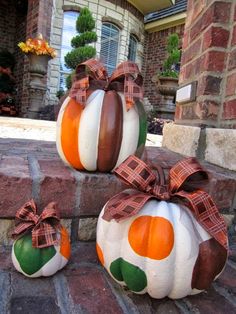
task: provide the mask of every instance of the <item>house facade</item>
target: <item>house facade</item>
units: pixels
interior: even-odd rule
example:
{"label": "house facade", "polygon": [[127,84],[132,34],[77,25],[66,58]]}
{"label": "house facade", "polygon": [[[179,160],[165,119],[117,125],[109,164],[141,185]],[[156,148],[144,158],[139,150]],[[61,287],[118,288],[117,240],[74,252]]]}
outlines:
{"label": "house facade", "polygon": [[[97,52],[96,57],[105,63],[110,73],[121,62],[129,59],[136,62],[139,66],[144,76],[145,94],[146,103],[157,106],[159,97],[151,78],[160,68],[165,55],[166,39],[169,33],[176,32],[182,35],[184,26],[184,18],[169,21],[170,16],[179,14],[178,8],[180,3],[185,3],[182,13],[186,9],[186,1],[177,0],[173,7],[174,1],[170,0],[156,1],[147,1],[147,4],[142,1],[110,0],[52,0],[48,1],[42,0],[21,0],[15,1],[0,0],[1,8],[1,17],[0,28],[3,39],[0,44],[0,48],[4,48],[13,53],[16,59],[16,64],[14,72],[16,79],[17,92],[15,96],[19,111],[19,115],[27,117],[31,99],[37,98],[42,104],[41,109],[58,103],[57,93],[60,89],[65,88],[65,78],[71,70],[67,69],[64,62],[64,55],[72,49],[70,43],[71,38],[76,34],[75,23],[81,8],[88,7],[96,22],[95,30],[98,36],[98,41],[94,44]],[[57,57],[49,61],[47,76],[44,80],[45,87],[42,91],[29,89],[30,79],[28,58],[20,50],[17,46],[18,41],[24,41],[30,37],[35,37],[40,32],[44,37],[57,52]],[[177,8],[177,12],[166,12],[166,7]],[[148,13],[159,11],[159,17],[154,15]],[[156,20],[163,21],[157,25]],[[42,114],[41,118],[48,118]]]}

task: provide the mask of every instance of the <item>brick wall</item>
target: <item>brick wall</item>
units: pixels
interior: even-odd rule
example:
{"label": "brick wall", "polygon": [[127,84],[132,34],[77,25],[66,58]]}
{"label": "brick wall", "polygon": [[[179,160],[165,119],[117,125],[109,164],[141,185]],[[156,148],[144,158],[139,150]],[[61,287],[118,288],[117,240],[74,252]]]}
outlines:
{"label": "brick wall", "polygon": [[175,119],[176,123],[202,126],[206,125],[208,126],[228,128],[236,128],[236,86],[235,84],[236,72],[236,5],[235,0],[219,1],[188,0],[187,18],[183,43],[183,49],[181,65],[180,84],[184,85],[193,81],[198,81],[197,94],[197,98],[195,102],[184,104],[186,105],[177,105]]}
{"label": "brick wall", "polygon": [[179,26],[178,26],[156,32],[150,33],[146,33],[144,53],[145,59],[143,67],[144,81],[144,85],[145,95],[153,106],[157,106],[160,101],[161,95],[157,91],[156,85],[152,82],[152,76],[156,74],[162,68],[163,62],[166,57],[166,50],[167,38],[170,34],[175,33],[179,34],[180,39],[182,38],[184,30],[184,24]]}
{"label": "brick wall", "polygon": [[15,74],[17,88],[16,101],[19,107],[19,109],[21,108],[21,104],[23,92],[23,85],[25,80],[23,79],[24,73],[24,66],[26,57],[25,56],[17,46],[18,42],[25,41],[26,35],[26,24],[27,8],[25,8],[25,10],[18,12],[20,11],[17,12],[15,26],[16,24],[15,31],[15,36],[14,40],[15,46],[15,52],[14,52],[16,60],[16,65],[14,71],[14,76]]}
{"label": "brick wall", "polygon": [[14,54],[16,60],[16,64],[13,73],[16,80],[17,92],[15,96],[16,103],[19,107],[22,96],[23,83],[24,61],[24,56],[20,50],[17,46],[18,42],[25,40],[26,26],[26,20],[27,6],[22,7],[17,7],[14,0],[6,1],[8,0],[0,0],[0,8],[1,6],[0,15],[0,49],[7,49]]}
{"label": "brick wall", "polygon": [[11,1],[5,0],[0,0],[0,48],[7,49],[11,52],[13,53],[14,51],[14,44],[15,24],[15,18],[16,14],[14,4],[14,0],[9,0]]}

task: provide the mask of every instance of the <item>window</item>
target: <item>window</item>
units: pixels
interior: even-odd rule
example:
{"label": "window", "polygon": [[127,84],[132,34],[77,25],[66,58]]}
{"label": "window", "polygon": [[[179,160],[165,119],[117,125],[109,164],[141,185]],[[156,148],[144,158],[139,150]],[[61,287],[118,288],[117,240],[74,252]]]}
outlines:
{"label": "window", "polygon": [[102,24],[101,41],[101,46],[100,57],[107,69],[110,76],[116,67],[117,63],[118,52],[119,40],[119,30],[115,25],[106,22]]}
{"label": "window", "polygon": [[131,33],[129,43],[128,57],[128,60],[135,62],[136,60],[137,44],[137,40]]}
{"label": "window", "polygon": [[60,67],[60,89],[66,89],[66,77],[71,73],[71,69],[68,69],[65,64],[64,58],[66,54],[72,50],[71,44],[71,40],[74,36],[78,34],[76,30],[76,22],[78,15],[79,17],[79,12],[70,11],[66,11],[64,12],[62,36],[61,48]]}

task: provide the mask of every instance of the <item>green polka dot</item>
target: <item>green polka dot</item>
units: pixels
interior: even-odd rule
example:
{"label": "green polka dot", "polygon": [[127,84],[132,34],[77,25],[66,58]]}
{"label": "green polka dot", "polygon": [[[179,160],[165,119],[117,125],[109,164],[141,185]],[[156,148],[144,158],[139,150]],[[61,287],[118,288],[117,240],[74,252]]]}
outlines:
{"label": "green polka dot", "polygon": [[31,234],[27,234],[29,235],[25,235],[16,241],[14,245],[14,252],[15,256],[18,261],[23,272],[29,275],[31,275],[35,273],[41,269],[49,260],[51,260],[56,253],[54,246],[38,249],[40,248],[33,248],[32,245],[32,238]]}
{"label": "green polka dot", "polygon": [[128,262],[121,258],[118,258],[118,259],[112,262],[110,266],[110,271],[116,280],[120,281],[124,281],[128,288],[133,291],[135,292],[139,292],[143,290],[147,285],[147,279],[145,273],[138,267]]}

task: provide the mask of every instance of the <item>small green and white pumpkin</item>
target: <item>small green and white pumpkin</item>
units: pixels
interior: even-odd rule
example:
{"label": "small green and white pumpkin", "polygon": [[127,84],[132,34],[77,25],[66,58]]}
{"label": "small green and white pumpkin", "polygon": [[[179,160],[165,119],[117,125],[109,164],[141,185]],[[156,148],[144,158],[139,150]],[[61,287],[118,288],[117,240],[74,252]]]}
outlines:
{"label": "small green and white pumpkin", "polygon": [[12,249],[12,261],[14,266],[16,270],[28,277],[34,278],[44,276],[42,277],[50,276],[54,274],[59,270],[63,268],[67,263],[69,259],[71,251],[70,246],[70,241],[68,233],[63,226],[58,234],[58,238],[60,239],[60,244],[47,247],[43,248],[36,248],[32,247],[32,238],[31,233],[27,233],[27,234],[14,241]]}
{"label": "small green and white pumpkin", "polygon": [[99,216],[97,228],[97,251],[99,259],[110,275],[120,284],[127,287],[132,291],[139,294],[143,294],[147,292],[152,298],[163,298],[167,296],[172,299],[176,299],[198,293],[208,288],[213,280],[217,278],[222,271],[226,262],[227,256],[227,250],[222,246],[204,230],[194,217],[188,208],[176,204],[163,201],[149,200],[137,214],[133,216],[117,222],[113,218],[110,222],[103,219],[104,208]]}

